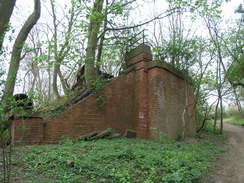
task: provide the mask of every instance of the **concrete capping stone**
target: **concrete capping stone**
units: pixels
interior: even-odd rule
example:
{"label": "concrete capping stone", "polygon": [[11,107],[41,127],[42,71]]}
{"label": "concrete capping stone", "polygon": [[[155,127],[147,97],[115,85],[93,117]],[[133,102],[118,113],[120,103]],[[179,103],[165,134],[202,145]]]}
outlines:
{"label": "concrete capping stone", "polygon": [[149,55],[152,55],[150,46],[143,44],[140,45],[136,48],[127,53],[126,52],[125,60],[127,63],[133,58],[141,54],[142,53]]}
{"label": "concrete capping stone", "polygon": [[178,70],[171,65],[163,61],[155,60],[154,61],[148,62],[148,64],[147,69],[149,70],[155,67],[161,68],[166,70],[170,72],[180,78],[187,81],[191,84],[193,83],[192,79],[184,73],[182,71]]}
{"label": "concrete capping stone", "polygon": [[135,71],[135,67],[131,66],[128,67],[120,73],[124,75],[125,74],[127,74],[132,71]]}

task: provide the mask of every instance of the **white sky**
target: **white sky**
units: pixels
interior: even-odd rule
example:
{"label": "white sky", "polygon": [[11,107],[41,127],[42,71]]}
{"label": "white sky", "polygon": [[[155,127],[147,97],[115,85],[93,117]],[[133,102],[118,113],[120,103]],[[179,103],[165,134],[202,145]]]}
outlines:
{"label": "white sky", "polygon": [[[139,23],[140,22],[144,20],[148,20],[151,17],[155,16],[162,12],[167,8],[167,4],[165,0],[137,0],[138,5],[139,5],[137,9],[133,10],[138,14],[141,16],[137,16],[136,19]],[[15,13],[13,17],[12,18],[12,22],[14,27],[18,25],[20,22],[24,22],[26,17],[32,12],[33,8],[33,0],[17,0],[16,7],[14,11],[19,13]],[[224,3],[222,7],[223,13],[222,12],[223,18],[227,20],[234,16],[234,11],[238,6],[240,3],[244,3],[244,0],[231,0],[230,2]],[[69,2],[69,0],[57,0],[57,3],[62,4]],[[44,0],[43,2],[42,0],[42,5],[47,4],[49,3],[43,3],[46,2],[50,1],[48,0]],[[41,17],[41,21],[48,17]],[[42,11],[45,11],[44,8],[42,8]],[[42,15],[44,14],[43,12]]]}

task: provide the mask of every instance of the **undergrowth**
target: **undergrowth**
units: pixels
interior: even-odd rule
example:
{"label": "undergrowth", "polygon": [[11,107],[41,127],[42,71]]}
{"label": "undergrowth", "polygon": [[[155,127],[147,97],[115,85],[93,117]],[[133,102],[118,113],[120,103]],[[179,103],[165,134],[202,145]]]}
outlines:
{"label": "undergrowth", "polygon": [[[134,183],[155,183],[159,182],[170,183],[185,183],[196,182],[202,174],[206,173],[212,161],[214,161],[217,154],[221,153],[221,150],[209,141],[212,134],[205,132],[197,136],[195,141],[191,143],[187,142],[179,142],[171,140],[163,139],[159,142],[149,140],[135,139],[124,139],[102,140],[93,141],[89,142],[73,140],[67,138],[58,144],[52,145],[40,145],[20,147],[16,150],[13,158],[14,182],[53,183]],[[68,162],[72,162],[71,166]]]}
{"label": "undergrowth", "polygon": [[239,125],[243,125],[244,127],[244,118],[240,119],[242,118],[228,117],[230,118],[223,119],[227,122],[233,124]]}
{"label": "undergrowth", "polygon": [[87,94],[93,93],[96,99],[98,107],[102,108],[106,106],[106,95],[103,90],[104,86],[110,81],[104,80],[100,75],[93,83],[91,88],[90,90],[85,87],[79,90],[76,90],[71,92],[67,95],[61,96],[58,98],[54,100],[48,101],[46,101],[40,104],[36,107],[34,111],[42,117],[46,119],[49,119],[54,117],[58,115],[64,111],[69,107],[73,105],[81,100],[87,96],[89,95]]}

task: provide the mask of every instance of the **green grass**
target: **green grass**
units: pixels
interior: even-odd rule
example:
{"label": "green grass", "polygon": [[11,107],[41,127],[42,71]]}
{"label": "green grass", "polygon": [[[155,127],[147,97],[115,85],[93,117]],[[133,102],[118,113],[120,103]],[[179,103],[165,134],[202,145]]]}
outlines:
{"label": "green grass", "polygon": [[[223,151],[209,141],[209,139],[218,138],[210,133],[206,132],[198,135],[193,143],[185,142],[180,142],[164,139],[160,142],[140,139],[124,139],[100,140],[87,142],[83,141],[74,141],[67,139],[58,144],[50,145],[41,145],[18,147],[14,153],[13,164],[13,172],[14,182],[18,182],[47,183],[137,183],[155,183],[159,182],[170,183],[188,183],[197,181],[202,174],[206,173],[212,162],[216,160],[216,156]],[[73,162],[73,166],[68,166],[67,161]]]}
{"label": "green grass", "polygon": [[225,118],[224,121],[232,124],[240,125],[244,125],[244,119],[239,119],[232,117],[228,117],[230,118]]}

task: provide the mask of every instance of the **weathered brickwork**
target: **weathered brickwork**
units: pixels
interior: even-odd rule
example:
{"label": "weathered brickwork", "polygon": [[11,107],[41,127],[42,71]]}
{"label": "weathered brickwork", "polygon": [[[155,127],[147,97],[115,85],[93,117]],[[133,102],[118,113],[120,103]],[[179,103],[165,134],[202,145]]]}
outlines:
{"label": "weathered brickwork", "polygon": [[[194,96],[192,86],[186,77],[181,73],[173,69],[167,64],[160,62],[153,61],[149,46],[143,45],[128,54],[127,59],[128,72],[115,79],[105,86],[103,90],[106,96],[106,106],[100,107],[96,101],[96,97],[92,94],[82,100],[58,116],[48,121],[44,121],[38,118],[30,118],[25,120],[21,120],[14,121],[12,128],[14,135],[14,142],[19,140],[25,143],[30,143],[53,142],[59,140],[63,136],[67,136],[76,137],[90,132],[102,130],[108,128],[112,128],[122,133],[126,130],[131,130],[136,131],[138,137],[147,138],[159,138],[164,135],[174,138],[180,138],[184,131],[186,135],[191,135],[195,133],[196,129],[194,100]],[[16,128],[23,122],[29,128],[22,132]]]}
{"label": "weathered brickwork", "polygon": [[40,118],[27,118],[23,119],[15,120],[13,123],[11,131],[12,133],[12,140],[13,140],[15,144],[20,144],[18,143],[24,142],[27,144],[38,144],[43,142],[44,138],[44,123],[42,119]]}
{"label": "weathered brickwork", "polygon": [[[167,135],[173,138],[180,138],[182,135],[184,126],[183,123],[183,116],[185,120],[185,131],[186,135],[190,135],[194,134],[196,130],[195,119],[194,99],[193,90],[190,84],[177,76],[173,75],[168,71],[160,68],[153,68],[148,71],[150,80],[149,81],[149,107],[150,119],[151,135],[154,136]],[[185,114],[183,112],[185,108]]]}

